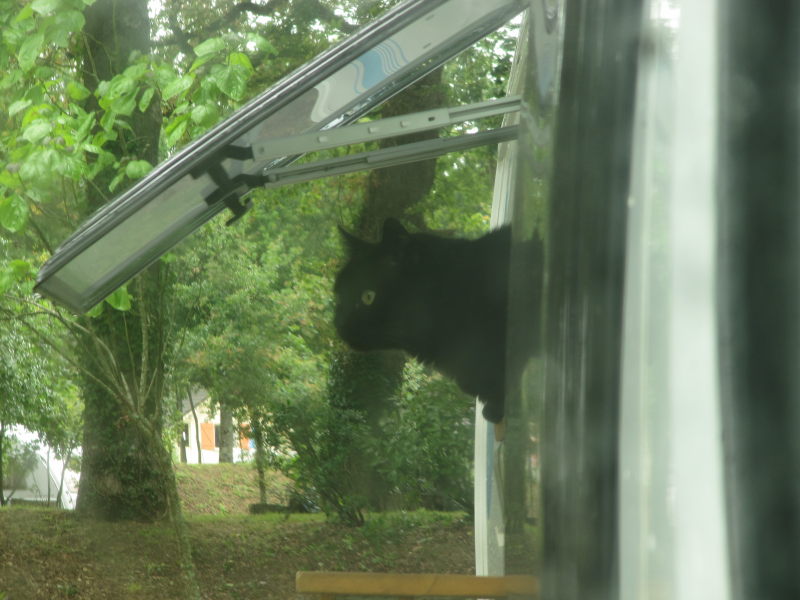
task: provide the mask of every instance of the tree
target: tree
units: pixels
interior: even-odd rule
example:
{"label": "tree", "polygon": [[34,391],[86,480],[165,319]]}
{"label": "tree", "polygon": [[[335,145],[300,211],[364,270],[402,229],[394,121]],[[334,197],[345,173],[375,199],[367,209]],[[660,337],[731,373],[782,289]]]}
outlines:
{"label": "tree", "polygon": [[[379,424],[387,409],[392,397],[398,392],[402,383],[404,356],[399,352],[356,353],[343,348],[333,359],[331,386],[331,400],[338,409],[354,410],[363,414],[373,436],[380,437],[383,433]],[[362,238],[377,238],[384,220],[388,217],[408,216],[416,204],[422,201],[432,187],[436,168],[436,159],[372,171],[367,179],[365,199],[357,219],[356,232]],[[346,446],[353,455],[346,476],[352,489],[359,489],[365,502],[373,508],[383,508],[387,502],[388,482],[365,460],[367,456],[354,438],[348,444],[336,439],[337,451]],[[380,117],[389,117],[442,106],[444,102],[444,89],[442,85],[442,70],[438,69],[410,88],[388,102],[380,110]],[[436,130],[384,141],[383,147],[438,137]],[[414,220],[423,225],[421,215],[417,213]]]}
{"label": "tree", "polygon": [[[63,381],[60,365],[56,364],[25,338],[19,327],[12,322],[4,320],[0,332],[0,482],[4,479],[3,467],[6,448],[6,432],[11,426],[20,425],[31,431],[40,432],[48,432],[51,439],[56,438],[60,429],[59,425],[67,412],[66,407],[52,382]],[[7,500],[0,491],[0,505],[5,505]]]}
{"label": "tree", "polygon": [[[11,98],[7,113],[18,119],[22,135],[3,135],[2,142],[8,158],[1,181],[3,197],[0,223],[21,239],[29,251],[28,264],[41,260],[42,249],[52,251],[52,242],[132,180],[144,174],[157,160],[162,109],[153,100],[160,81],[148,77],[149,22],[146,2],[40,0],[21,7],[4,7],[2,16],[7,26],[2,57],[8,68],[1,85]],[[187,539],[184,533],[170,456],[161,437],[162,406],[168,338],[165,292],[168,280],[167,270],[158,265],[133,283],[133,295],[123,288],[108,299],[114,310],[95,309],[91,315],[78,320],[28,296],[21,302],[32,308],[24,312],[29,331],[65,358],[81,375],[82,396],[85,400],[83,458],[78,513],[101,518],[131,518],[151,520],[167,516],[176,526],[189,596],[198,596]],[[61,323],[72,336],[55,338],[47,334],[48,319]],[[14,277],[7,277],[3,293],[12,285]],[[30,279],[31,269],[15,279]]]}
{"label": "tree", "polygon": [[[161,439],[162,403],[167,336],[166,329],[168,276],[158,263],[136,280],[133,306],[126,310],[107,310],[83,320],[81,355],[85,409],[84,421],[83,464],[77,510],[82,514],[111,519],[153,519],[167,513],[169,508],[168,490],[171,471],[165,469]],[[149,49],[149,25],[147,4],[144,0],[123,3],[110,0],[99,0],[86,10],[83,34],[86,41],[83,57],[84,86],[88,92],[84,106],[88,113],[101,114],[106,103],[105,114],[115,121],[111,127],[95,126],[94,135],[105,133],[109,138],[106,148],[120,162],[146,161],[149,165],[158,162],[158,139],[161,123],[161,114],[157,103],[151,101],[148,106],[123,107],[120,100],[103,101],[101,85],[108,81],[108,88],[134,78],[115,78],[132,67],[145,66],[142,62],[131,66],[131,56],[146,56]],[[89,210],[94,210],[106,202],[118,171],[110,165],[97,173],[86,197]],[[121,91],[115,95],[124,98]]]}
{"label": "tree", "polygon": [[240,422],[248,422],[255,441],[259,481],[263,485],[269,443],[277,449],[284,444],[274,432],[267,431],[271,416],[284,404],[302,398],[310,400],[319,396],[319,381],[324,378],[314,352],[321,350],[320,331],[328,327],[324,306],[317,298],[325,293],[326,279],[313,273],[308,255],[296,243],[291,231],[281,231],[281,217],[254,211],[244,217],[237,227],[225,227],[219,220],[208,225],[175,260],[183,276],[178,287],[177,302],[186,318],[187,334],[180,353],[190,381],[207,389],[215,400],[237,414]]}
{"label": "tree", "polygon": [[[37,0],[29,4],[10,3],[0,6],[4,34],[0,43],[0,112],[5,120],[0,135],[0,224],[14,241],[15,253],[0,263],[0,291],[28,326],[26,334],[61,355],[80,376],[80,393],[86,401],[84,482],[79,511],[108,518],[177,518],[174,483],[163,439],[166,389],[186,389],[174,361],[182,360],[196,383],[205,383],[240,418],[261,426],[266,458],[298,474],[305,459],[319,463],[331,438],[315,435],[321,425],[329,432],[352,416],[353,429],[379,427],[380,420],[397,416],[382,409],[365,421],[358,406],[331,408],[326,377],[337,349],[330,323],[330,288],[340,252],[334,222],[376,222],[403,209],[412,222],[475,232],[485,227],[493,151],[477,150],[465,158],[442,158],[419,183],[420,190],[403,199],[402,175],[389,185],[385,173],[354,175],[273,192],[256,192],[257,208],[234,230],[213,224],[197,237],[196,255],[170,255],[95,308],[89,316],[77,319],[29,293],[32,273],[55,246],[87,216],[177,148],[215,124],[249,96],[308,59],[384,7],[379,3],[285,0],[259,4],[221,1],[168,3],[153,19],[153,43],[148,42],[148,17],[144,1]],[[496,71],[488,52],[466,53],[458,69],[448,67],[446,81],[464,79],[450,95],[471,95],[470,80],[490,88]],[[409,379],[397,364],[389,373],[396,407]],[[369,464],[380,481],[396,481],[400,466]],[[326,493],[308,470],[299,476],[310,493]],[[178,351],[173,327],[191,329]],[[292,464],[290,450],[306,453]],[[167,373],[176,379],[167,387]]]}
{"label": "tree", "polygon": [[[7,159],[0,173],[0,223],[24,244],[27,256],[0,269],[0,292],[6,292],[15,280],[30,279],[36,264],[87,215],[144,173],[170,148],[159,149],[162,114],[168,113],[164,139],[171,148],[204,129],[242,97],[249,73],[246,55],[223,52],[217,43],[200,44],[190,74],[149,56],[149,26],[146,2],[42,0],[20,7],[4,5],[0,13],[5,25],[1,58],[7,67],[1,83],[6,112],[23,135],[4,130],[0,141]],[[79,321],[46,303],[30,302],[36,315],[45,315],[62,322],[79,341],[49,339],[38,325],[32,325],[42,340],[72,359],[73,366],[82,372],[82,390],[86,403],[84,454],[79,512],[99,517],[153,519],[168,514],[170,490],[175,484],[163,456],[162,429],[164,383],[170,340],[167,309],[170,274],[165,263],[157,263],[128,287],[121,289]]]}
{"label": "tree", "polygon": [[[12,435],[8,437],[5,423],[0,423],[0,507],[8,504],[16,491],[25,487],[25,482],[29,473],[35,469],[39,461],[34,444],[22,442]],[[8,496],[1,492],[5,489],[9,490]]]}
{"label": "tree", "polygon": [[[361,223],[376,230],[385,216],[403,214],[414,223],[476,234],[487,229],[495,150],[481,148],[462,156],[444,157],[429,165],[427,175],[418,178],[420,164],[403,169],[353,175],[253,194],[255,208],[234,229],[210,226],[198,235],[176,270],[190,274],[182,288],[186,310],[198,319],[191,331],[187,358],[195,367],[195,382],[215,387],[215,395],[226,401],[238,395],[237,405],[244,407],[259,448],[267,444],[269,458],[293,478],[301,492],[315,504],[351,523],[363,522],[365,506],[464,506],[472,503],[468,492],[471,446],[465,429],[447,427],[443,423],[470,423],[471,401],[438,378],[403,368],[402,355],[389,355],[394,364],[384,371],[378,357],[343,352],[330,328],[330,291],[341,251],[334,222]],[[468,85],[471,77],[480,82],[482,94],[504,76],[491,63],[492,42],[484,48],[463,54],[459,64],[447,68],[447,81],[459,81],[449,101],[455,103],[485,99]],[[422,444],[423,434],[438,430],[423,419],[425,402],[441,406],[433,421],[441,432],[436,442]],[[382,116],[416,110],[411,94],[384,107]],[[328,381],[319,389],[288,387],[287,382],[306,381]],[[441,90],[429,100],[431,106],[447,105]],[[298,332],[302,341],[302,360],[287,358],[297,351]],[[238,382],[243,377],[255,386],[246,391]],[[428,80],[419,95],[432,92]],[[361,370],[362,378],[353,377],[352,371]],[[373,459],[391,454],[394,460]],[[270,361],[256,359],[259,355],[272,357]],[[407,181],[416,182],[411,194]]]}

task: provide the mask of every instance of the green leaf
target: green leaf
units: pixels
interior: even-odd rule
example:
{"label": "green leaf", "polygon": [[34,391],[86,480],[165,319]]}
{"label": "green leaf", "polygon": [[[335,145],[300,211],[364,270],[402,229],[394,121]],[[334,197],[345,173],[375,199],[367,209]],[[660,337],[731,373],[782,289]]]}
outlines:
{"label": "green leaf", "polygon": [[125,96],[115,99],[111,104],[110,108],[119,115],[130,116],[136,107],[135,94]]}
{"label": "green leaf", "polygon": [[40,31],[25,38],[21,45],[17,55],[20,67],[24,71],[29,71],[35,64],[35,62],[39,55],[44,41],[44,34]]}
{"label": "green leaf", "polygon": [[36,143],[40,141],[52,131],[53,125],[51,122],[40,119],[34,121],[23,130],[23,138],[32,143]]}
{"label": "green leaf", "polygon": [[239,65],[228,65],[214,72],[211,76],[214,82],[220,90],[229,97],[235,100],[241,99],[246,92],[246,87],[250,74],[247,69]]}
{"label": "green leaf", "polygon": [[102,90],[101,101],[101,106],[103,101],[108,102],[118,98],[127,96],[134,93],[137,85],[135,80],[124,74],[121,74],[114,77],[109,83],[108,87],[99,87],[98,90]]}
{"label": "green leaf", "polygon": [[109,131],[100,131],[95,134],[92,139],[91,142],[92,145],[102,148],[108,141],[116,141],[118,137],[117,133],[113,129]]}
{"label": "green leaf", "polygon": [[13,260],[9,262],[9,266],[13,274],[17,279],[21,279],[30,275],[34,272],[32,265],[28,262],[24,260]]}
{"label": "green leaf", "polygon": [[163,64],[158,64],[153,66],[151,73],[155,80],[158,86],[162,90],[172,83],[178,76],[174,70],[168,66]]}
{"label": "green leaf", "polygon": [[128,67],[127,67],[123,73],[127,78],[134,80],[140,79],[144,74],[148,72],[150,66],[145,62],[138,62]]}
{"label": "green leaf", "polygon": [[[41,81],[41,94],[39,97],[39,102],[47,102],[51,100],[45,96],[44,90],[48,90],[52,87],[59,85],[61,75],[58,73],[59,80],[56,79],[56,70],[51,66],[40,64],[36,64],[33,71],[33,79]],[[30,89],[29,94],[33,91]]]}
{"label": "green leaf", "polygon": [[67,47],[70,35],[81,30],[85,23],[85,18],[81,12],[74,10],[60,10],[46,20],[49,22],[45,29],[46,35],[46,39],[49,43],[53,43],[59,47]]}
{"label": "green leaf", "polygon": [[175,106],[174,111],[173,110],[174,115],[184,115],[190,111],[191,105],[188,101],[183,101]]}
{"label": "green leaf", "polygon": [[[19,183],[17,174],[19,167],[19,163],[12,163],[7,165],[5,169],[0,169],[0,186],[4,186],[9,188],[13,188]],[[15,172],[13,173],[8,170],[10,166]]]}
{"label": "green leaf", "polygon": [[19,100],[12,103],[9,107],[8,112],[9,116],[13,116],[17,113],[25,109],[31,105],[31,101],[26,99],[22,100]]}
{"label": "green leaf", "polygon": [[168,146],[172,147],[176,145],[185,132],[189,122],[188,115],[181,115],[170,123],[165,129],[166,141]]}
{"label": "green leaf", "polygon": [[75,135],[77,139],[81,140],[85,138],[90,132],[95,122],[95,115],[92,113],[87,113],[82,119],[76,131]]}
{"label": "green leaf", "polygon": [[278,53],[274,46],[263,36],[257,33],[251,33],[246,36],[246,38],[248,45],[253,44],[259,51],[271,54],[276,54]]}
{"label": "green leaf", "polygon": [[164,99],[169,99],[185,91],[190,88],[194,81],[194,76],[189,74],[177,78],[164,87],[162,91]]}
{"label": "green leaf", "polygon": [[36,12],[43,15],[48,15],[56,11],[61,5],[61,0],[34,0],[31,4],[31,8]]}
{"label": "green leaf", "polygon": [[70,30],[70,32],[78,32],[82,30],[85,24],[85,18],[82,12],[78,10],[68,10],[64,11],[59,11],[56,15],[61,26]]}
{"label": "green leaf", "polygon": [[221,37],[214,37],[203,42],[194,47],[194,52],[198,57],[218,53],[225,49],[226,45],[224,41]]}
{"label": "green leaf", "polygon": [[35,152],[25,159],[25,161],[20,165],[19,176],[24,181],[43,181],[47,179],[50,174],[47,171],[47,170],[40,159],[40,152]]}
{"label": "green leaf", "polygon": [[0,269],[0,294],[3,294],[11,288],[15,282],[15,278],[13,272],[10,268],[6,267],[7,268]]}
{"label": "green leaf", "polygon": [[95,318],[101,315],[103,311],[104,304],[103,300],[93,307],[86,312],[86,315],[91,318]]}
{"label": "green leaf", "polygon": [[190,73],[194,73],[200,67],[208,62],[213,59],[213,55],[205,55],[195,59],[191,66],[189,70]]}
{"label": "green leaf", "polygon": [[131,297],[124,286],[119,288],[106,298],[105,301],[115,309],[121,311],[126,311],[131,309]]}
{"label": "green leaf", "polygon": [[144,90],[139,100],[138,105],[139,110],[144,113],[147,109],[153,97],[156,89],[151,87]]}
{"label": "green leaf", "polygon": [[47,104],[42,103],[42,104],[33,105],[26,111],[21,123],[22,129],[28,126],[36,120],[45,119],[49,119],[52,115],[52,106]]}
{"label": "green leaf", "polygon": [[30,4],[23,7],[20,11],[15,18],[13,22],[16,23],[29,19],[33,16],[33,10]]}
{"label": "green leaf", "polygon": [[111,181],[109,184],[109,191],[114,192],[119,185],[123,180],[125,176],[124,172],[119,172]]}
{"label": "green leaf", "polygon": [[228,64],[232,66],[237,65],[244,67],[251,74],[254,70],[252,64],[249,58],[246,54],[238,52],[234,52],[229,55],[228,60]]}
{"label": "green leaf", "polygon": [[117,115],[112,111],[108,111],[100,118],[100,124],[103,129],[107,132],[112,130],[117,120]]}
{"label": "green leaf", "polygon": [[27,221],[28,213],[28,207],[26,202],[18,196],[11,196],[0,199],[0,223],[4,228],[13,233],[20,231]]}
{"label": "green leaf", "polygon": [[146,160],[135,160],[128,163],[125,170],[127,176],[132,179],[137,179],[143,177],[152,170],[153,166]]}
{"label": "green leaf", "polygon": [[196,105],[191,113],[191,117],[192,121],[201,126],[210,126],[216,123],[219,117],[219,112],[214,105]]}
{"label": "green leaf", "polygon": [[85,86],[78,82],[74,80],[70,80],[67,85],[67,92],[70,98],[76,101],[81,101],[85,99],[90,95],[90,91]]}

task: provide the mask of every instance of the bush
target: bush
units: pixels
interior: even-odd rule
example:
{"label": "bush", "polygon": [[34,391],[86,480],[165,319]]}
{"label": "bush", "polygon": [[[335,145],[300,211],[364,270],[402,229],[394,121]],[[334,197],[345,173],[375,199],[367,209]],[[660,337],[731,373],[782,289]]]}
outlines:
{"label": "bush", "polygon": [[396,401],[396,409],[387,414],[381,424],[383,435],[380,439],[370,438],[368,445],[376,467],[384,476],[400,499],[398,508],[409,510],[420,508],[435,510],[463,510],[471,513],[473,508],[472,472],[473,462],[473,433],[474,411],[472,402],[453,382],[437,374],[433,374],[414,360],[406,364],[403,387]]}
{"label": "bush", "polygon": [[273,457],[273,464],[293,479],[298,493],[308,501],[352,526],[364,524],[364,511],[393,509],[472,510],[473,404],[452,382],[430,372],[414,361],[408,361],[404,369],[402,384],[378,422],[378,428],[367,423],[366,411],[343,407],[334,387],[329,386],[329,401],[295,403],[285,406],[273,415],[273,426],[288,438],[294,452]]}

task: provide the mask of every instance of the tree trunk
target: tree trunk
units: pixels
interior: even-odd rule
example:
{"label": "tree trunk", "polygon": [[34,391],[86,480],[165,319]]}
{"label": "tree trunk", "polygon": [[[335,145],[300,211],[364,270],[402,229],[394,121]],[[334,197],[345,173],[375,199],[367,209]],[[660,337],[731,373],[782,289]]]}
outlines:
{"label": "tree trunk", "polygon": [[[365,354],[344,350],[335,359],[341,372],[335,386],[341,388],[333,394],[344,407],[362,411],[373,436],[381,436],[380,420],[385,411],[390,409],[391,398],[400,388],[405,360],[401,352],[376,352]],[[424,229],[424,223],[420,215],[408,216],[408,210],[424,199],[433,185],[436,167],[436,159],[395,166],[370,172],[365,202],[356,225],[356,232],[360,237],[378,240],[384,220],[389,217],[404,217]],[[385,118],[445,106],[445,89],[442,83],[442,69],[437,69],[410,88],[389,101],[381,109],[381,117]],[[386,509],[389,502],[389,487],[382,476],[370,464],[370,456],[354,448],[353,470],[345,476],[352,481],[352,488],[365,498],[372,509]],[[436,138],[438,131],[423,132],[385,141],[380,145],[384,147]]]}
{"label": "tree trunk", "polygon": [[[83,321],[91,332],[82,343],[82,361],[87,372],[83,387],[85,400],[83,462],[77,507],[79,514],[105,519],[155,520],[167,516],[167,479],[173,475],[158,467],[164,373],[165,334],[163,316],[165,311],[163,267],[157,262],[137,282],[141,292],[128,312],[114,311],[107,306],[99,317]],[[86,52],[84,58],[84,81],[88,89],[95,91],[101,81],[107,81],[125,69],[132,52],[149,53],[149,20],[146,0],[99,0],[85,11]],[[133,155],[156,164],[160,119],[156,102],[146,115],[135,109],[130,121],[132,135],[120,136],[113,149],[120,156]],[[115,174],[107,169],[88,188],[88,208],[94,210],[106,202],[109,182]],[[109,348],[116,364],[111,364],[100,348],[103,343]],[[100,110],[92,94],[87,101],[89,110]]]}
{"label": "tree trunk", "polygon": [[220,409],[220,430],[219,451],[219,463],[233,463],[233,444],[234,440],[233,421],[233,413],[229,406],[225,404],[221,404]]}
{"label": "tree trunk", "polygon": [[[131,414],[122,404],[95,381],[84,377],[83,392],[85,403],[83,453],[80,484],[76,508],[79,515],[104,520],[127,520],[150,521],[168,518],[167,489],[172,472],[166,472],[159,468],[161,437],[160,414]],[[151,424],[155,427],[149,436],[143,429]]]}
{"label": "tree trunk", "polygon": [[62,500],[65,474],[74,449],[70,447],[67,452],[66,456],[63,461],[60,476],[58,489],[56,499],[55,506],[58,508],[62,508]]}
{"label": "tree trunk", "polygon": [[[424,229],[425,225],[421,215],[408,215],[409,210],[425,198],[431,189],[434,181],[436,169],[436,158],[372,171],[369,173],[367,193],[364,206],[358,219],[357,233],[365,237],[378,238],[384,220],[389,217],[403,218]],[[397,96],[388,101],[381,109],[381,117],[386,118],[445,106],[446,100],[445,87],[442,82],[442,69],[437,69]],[[437,138],[439,133],[433,130],[385,140],[380,145],[385,147]]]}
{"label": "tree trunk", "polygon": [[198,464],[202,464],[202,446],[199,420],[196,409],[190,389],[187,388],[187,394],[193,418],[196,442]]}
{"label": "tree trunk", "polygon": [[[166,267],[157,262],[134,280],[133,309],[123,312],[106,308],[98,318],[82,320],[88,332],[79,350],[85,373],[83,389],[85,406],[82,472],[77,505],[77,514],[102,519],[169,520],[174,525],[187,598],[200,598],[188,537],[182,516],[171,456],[162,439],[162,416],[167,348],[168,308],[167,293],[170,288]],[[85,11],[84,85],[94,93],[100,82],[110,80],[126,68],[131,57],[150,53],[150,27],[147,0],[98,0]],[[151,102],[145,113],[135,110],[110,149],[120,158],[133,157],[157,164],[161,117],[159,102]],[[109,183],[116,173],[106,168],[87,189],[87,208],[92,212],[108,200]],[[96,97],[92,93],[87,100],[87,109],[99,111]]]}
{"label": "tree trunk", "polygon": [[251,408],[250,410],[251,420],[250,427],[255,445],[255,461],[259,491],[259,501],[262,505],[267,503],[266,472],[267,465],[266,446],[266,438],[264,428],[264,416],[259,410]]}
{"label": "tree trunk", "polygon": [[4,482],[5,478],[3,465],[4,463],[4,452],[5,430],[5,423],[0,422],[0,506],[6,506],[6,500],[5,496],[3,492],[4,486]]}
{"label": "tree trunk", "polygon": [[179,440],[180,452],[180,462],[185,465],[188,461],[187,457],[188,433],[188,426],[183,421],[183,404],[182,397],[177,386],[174,392],[177,410],[179,415],[181,415]]}

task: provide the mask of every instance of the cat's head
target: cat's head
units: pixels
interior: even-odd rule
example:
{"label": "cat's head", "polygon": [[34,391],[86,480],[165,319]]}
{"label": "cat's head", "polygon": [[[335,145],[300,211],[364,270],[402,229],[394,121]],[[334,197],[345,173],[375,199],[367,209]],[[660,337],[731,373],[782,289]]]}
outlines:
{"label": "cat's head", "polygon": [[408,251],[412,236],[396,219],[387,219],[383,225],[382,240],[377,243],[367,242],[339,227],[348,255],[348,261],[337,276],[334,288],[336,302],[334,323],[341,338],[356,350],[369,350],[402,348],[408,325],[406,316],[408,283]]}

